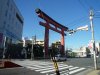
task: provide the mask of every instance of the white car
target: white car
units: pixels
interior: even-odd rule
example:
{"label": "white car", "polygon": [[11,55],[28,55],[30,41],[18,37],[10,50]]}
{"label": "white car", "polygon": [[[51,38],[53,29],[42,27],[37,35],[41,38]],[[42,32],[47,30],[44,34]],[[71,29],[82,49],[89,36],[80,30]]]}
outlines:
{"label": "white car", "polygon": [[56,61],[66,61],[67,60],[66,56],[56,55],[55,58]]}

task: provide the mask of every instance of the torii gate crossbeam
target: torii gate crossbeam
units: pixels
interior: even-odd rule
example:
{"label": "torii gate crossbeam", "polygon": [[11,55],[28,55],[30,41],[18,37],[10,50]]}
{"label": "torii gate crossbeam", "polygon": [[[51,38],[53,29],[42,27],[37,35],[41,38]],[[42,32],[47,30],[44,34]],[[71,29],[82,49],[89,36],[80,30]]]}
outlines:
{"label": "torii gate crossbeam", "polygon": [[[61,34],[62,38],[61,39],[61,53],[64,54],[64,35],[67,35],[63,32],[68,30],[68,27],[66,27],[60,24],[51,18],[49,16],[39,9],[37,9],[35,10],[38,15],[38,17],[39,17],[45,20],[47,22],[44,23],[40,21],[39,24],[45,27],[45,34],[44,45],[45,53],[45,57],[49,56],[48,55],[48,51],[49,41],[49,29],[50,29]],[[52,26],[51,27],[51,25],[52,25]]]}

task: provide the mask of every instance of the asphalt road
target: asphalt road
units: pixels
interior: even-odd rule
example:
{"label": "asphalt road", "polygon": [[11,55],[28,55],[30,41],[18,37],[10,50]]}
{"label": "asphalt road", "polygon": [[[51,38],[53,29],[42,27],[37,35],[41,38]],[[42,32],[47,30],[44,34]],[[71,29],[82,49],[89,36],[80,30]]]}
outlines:
{"label": "asphalt road", "polygon": [[[89,68],[90,67],[94,67],[94,62],[93,57],[89,58],[67,58],[69,59],[65,62],[66,64],[76,66]],[[97,59],[97,66],[100,67],[100,57],[98,58]]]}
{"label": "asphalt road", "polygon": [[[93,62],[93,58],[68,58],[68,60],[63,63],[67,65],[72,65],[72,66],[76,66],[81,68],[81,67],[85,67],[87,71],[89,69],[94,67],[94,62]],[[40,74],[40,73],[33,70],[30,70],[24,67],[21,67],[22,68],[0,69],[0,75],[45,75],[45,74]],[[42,62],[48,62],[48,63],[52,63],[52,61],[51,60],[47,60],[47,59],[46,60],[35,60],[36,62],[39,61],[41,64]],[[100,58],[98,58],[98,67],[100,67]],[[33,62],[30,61],[28,61],[31,62],[33,64],[34,60],[33,60]],[[81,74],[81,75],[84,75],[84,74]],[[33,66],[32,67],[34,68]],[[78,74],[75,74],[78,75]],[[83,72],[83,71],[81,73]],[[23,60],[24,61],[24,60]],[[23,63],[24,64],[24,63]],[[80,75],[80,74],[79,75]]]}
{"label": "asphalt road", "polygon": [[33,71],[35,70],[30,70],[26,68],[19,67],[17,68],[10,68],[4,69],[0,69],[0,75],[44,75],[37,72]]}

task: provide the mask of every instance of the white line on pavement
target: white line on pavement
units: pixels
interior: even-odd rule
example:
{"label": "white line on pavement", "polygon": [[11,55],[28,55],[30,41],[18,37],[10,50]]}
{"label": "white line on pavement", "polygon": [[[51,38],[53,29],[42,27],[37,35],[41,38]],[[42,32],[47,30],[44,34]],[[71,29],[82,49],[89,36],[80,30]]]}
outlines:
{"label": "white line on pavement", "polygon": [[81,68],[74,70],[68,73],[71,74],[72,74],[85,69],[86,68]]}

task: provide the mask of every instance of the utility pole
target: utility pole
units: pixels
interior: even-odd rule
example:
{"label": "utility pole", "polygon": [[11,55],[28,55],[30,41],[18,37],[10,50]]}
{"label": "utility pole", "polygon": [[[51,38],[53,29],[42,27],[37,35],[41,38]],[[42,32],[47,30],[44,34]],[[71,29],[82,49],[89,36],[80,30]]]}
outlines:
{"label": "utility pole", "polygon": [[36,34],[34,37],[34,44],[36,44]]}
{"label": "utility pole", "polygon": [[34,45],[33,47],[34,43],[36,44],[36,36],[32,36],[32,44],[31,55],[31,60],[33,60],[34,56],[33,50],[34,48],[33,49]]}
{"label": "utility pole", "polygon": [[90,10],[90,15],[89,19],[90,17],[90,22],[92,35],[92,40],[93,46],[94,58],[94,67],[96,71],[97,69],[97,61],[96,54],[95,45],[94,32],[93,20],[93,16],[94,16],[93,10]]}
{"label": "utility pole", "polygon": [[25,58],[27,59],[27,52],[25,48],[26,46],[26,41],[24,37],[23,39],[23,50],[25,54]]}
{"label": "utility pole", "polygon": [[33,60],[33,55],[34,57],[33,53],[33,49],[34,41],[34,36],[32,36],[32,44],[31,55],[31,60]]}

